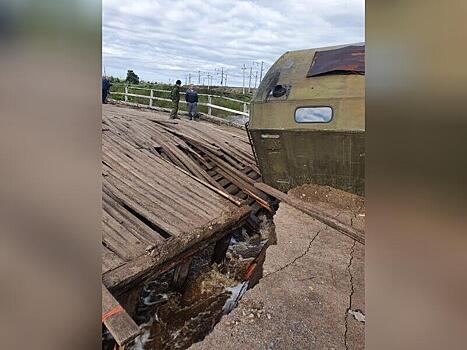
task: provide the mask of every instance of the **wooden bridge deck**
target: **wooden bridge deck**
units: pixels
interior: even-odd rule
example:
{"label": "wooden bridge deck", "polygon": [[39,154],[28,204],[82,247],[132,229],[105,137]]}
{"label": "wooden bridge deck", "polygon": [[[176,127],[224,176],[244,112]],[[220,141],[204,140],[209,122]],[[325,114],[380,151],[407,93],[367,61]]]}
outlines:
{"label": "wooden bridge deck", "polygon": [[135,129],[141,126],[135,116],[125,115],[126,126],[134,126],[133,132],[140,132],[143,137],[136,138],[127,130],[122,130],[118,121],[123,122],[117,115],[105,110],[102,138],[103,191],[102,271],[104,284],[111,290],[122,291],[135,284],[152,267],[166,263],[202,241],[212,241],[213,237],[218,239],[221,231],[226,232],[245,220],[250,211],[246,204],[239,206],[185,172],[175,165],[150,151],[158,141],[151,145],[141,146],[141,138],[150,135],[151,129]]}

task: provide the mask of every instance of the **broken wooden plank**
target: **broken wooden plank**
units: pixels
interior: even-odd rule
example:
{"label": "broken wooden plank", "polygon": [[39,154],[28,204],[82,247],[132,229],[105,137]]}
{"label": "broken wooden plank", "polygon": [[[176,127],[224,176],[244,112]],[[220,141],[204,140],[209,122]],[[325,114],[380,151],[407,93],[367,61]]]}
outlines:
{"label": "broken wooden plank", "polygon": [[128,288],[133,286],[152,276],[159,275],[177,265],[183,260],[221,238],[231,231],[243,225],[250,212],[250,208],[245,205],[232,212],[224,215],[216,219],[208,227],[201,227],[194,230],[181,237],[172,237],[150,254],[145,255],[113,270],[103,274],[102,279],[105,286],[111,290],[121,293]]}
{"label": "broken wooden plank", "polygon": [[363,232],[340,221],[313,207],[308,203],[288,195],[270,186],[263,183],[255,183],[256,188],[301,211],[323,223],[333,228],[339,232],[349,237],[363,245],[365,244],[365,238]]}
{"label": "broken wooden plank", "polygon": [[175,269],[174,278],[173,276],[172,286],[173,286],[175,290],[180,291],[182,290],[189,272],[191,263],[192,261],[192,257],[189,257],[180,263]]}
{"label": "broken wooden plank", "polygon": [[102,321],[112,335],[119,346],[124,346],[130,343],[135,338],[143,332],[118,302],[112,295],[104,285],[102,285]]}

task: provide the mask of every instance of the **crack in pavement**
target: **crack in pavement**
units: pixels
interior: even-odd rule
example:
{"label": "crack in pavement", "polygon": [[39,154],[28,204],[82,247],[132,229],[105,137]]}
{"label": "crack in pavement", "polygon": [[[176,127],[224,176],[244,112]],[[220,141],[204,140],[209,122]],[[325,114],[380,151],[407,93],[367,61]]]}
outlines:
{"label": "crack in pavement", "polygon": [[295,258],[290,262],[276,270],[269,273],[264,276],[263,279],[268,277],[283,270],[292,265],[307,254],[311,248],[311,246],[314,241],[320,233],[322,231],[326,229],[325,227],[324,229],[317,230],[317,232],[311,240],[308,245],[307,249],[300,255]]}
{"label": "crack in pavement", "polygon": [[347,338],[348,328],[348,316],[352,306],[352,298],[354,293],[353,276],[350,269],[353,261],[356,242],[354,239],[353,244],[350,253],[350,257],[348,267],[347,265],[347,270],[350,277],[350,283],[351,289],[349,299],[349,305],[345,313],[345,328],[344,339],[344,343],[346,350],[348,350]]}

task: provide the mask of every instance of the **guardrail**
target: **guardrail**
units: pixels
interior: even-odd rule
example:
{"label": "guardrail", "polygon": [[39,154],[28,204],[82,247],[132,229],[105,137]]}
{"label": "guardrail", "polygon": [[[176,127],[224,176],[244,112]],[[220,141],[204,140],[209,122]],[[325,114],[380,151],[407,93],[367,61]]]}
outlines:
{"label": "guardrail", "polygon": [[[243,124],[246,122],[245,117],[249,117],[249,102],[239,100],[224,96],[215,95],[207,94],[197,94],[200,96],[207,96],[208,103],[198,102],[198,105],[204,106],[208,106],[208,115],[212,115],[212,109],[216,109],[232,113],[235,115],[241,115]],[[125,92],[116,92],[110,91],[109,94],[114,95],[120,95],[124,96],[124,101],[128,103],[128,97],[135,97],[149,99],[149,107],[153,107],[153,100],[167,101],[171,103],[171,99],[162,97],[154,96],[154,92],[159,92],[170,93],[171,91],[167,90],[143,88],[124,85]],[[217,105],[212,103],[212,97],[233,101],[243,104],[243,110],[238,110],[229,108],[222,106]],[[128,92],[129,88],[137,90],[143,90],[150,91],[150,95],[143,95],[131,93]],[[180,100],[181,103],[187,103],[186,101]],[[186,93],[182,92],[179,94],[183,95]]]}

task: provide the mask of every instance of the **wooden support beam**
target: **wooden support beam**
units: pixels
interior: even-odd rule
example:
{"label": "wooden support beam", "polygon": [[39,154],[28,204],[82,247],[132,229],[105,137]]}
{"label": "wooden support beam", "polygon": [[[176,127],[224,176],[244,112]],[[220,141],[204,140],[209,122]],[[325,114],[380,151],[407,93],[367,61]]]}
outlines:
{"label": "wooden support beam", "polygon": [[339,232],[347,236],[364,245],[365,241],[364,232],[356,229],[336,219],[317,209],[312,207],[312,205],[301,200],[290,196],[270,186],[263,183],[255,183],[255,187],[275,198],[301,211],[323,223],[333,228]]}
{"label": "wooden support beam", "polygon": [[[216,242],[211,260],[211,264],[212,263],[220,264],[225,260],[227,251],[230,243],[233,232],[225,236]],[[237,229],[241,231],[241,228]]]}
{"label": "wooden support beam", "polygon": [[192,261],[192,257],[188,257],[178,265],[175,269],[175,271],[173,279],[173,283],[172,283],[174,288],[179,291],[183,289],[187,276],[189,272],[191,263]]}
{"label": "wooden support beam", "polygon": [[[251,210],[246,206],[242,206],[236,211],[232,213],[228,221],[224,216],[213,222],[210,227],[204,227],[190,232],[183,236],[170,238],[162,245],[158,249],[154,256],[148,255],[144,255],[123,265],[103,274],[102,278],[104,285],[118,295],[119,295],[149,278],[154,277],[167,271],[176,266],[182,261],[214,242],[218,240],[227,233],[243,225]],[[185,245],[189,240],[192,245]]]}
{"label": "wooden support beam", "polygon": [[120,301],[120,303],[124,308],[126,311],[132,318],[136,316],[140,300],[141,294],[143,289],[143,285],[138,285],[128,291],[120,297],[118,297],[118,301]]}
{"label": "wooden support beam", "polygon": [[141,330],[133,320],[103,284],[102,286],[102,321],[112,335],[119,346],[124,346],[130,343],[136,337],[141,334]]}

